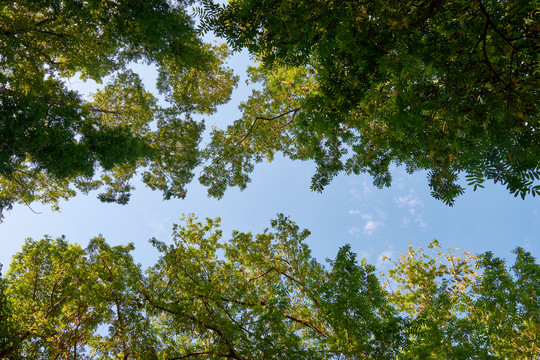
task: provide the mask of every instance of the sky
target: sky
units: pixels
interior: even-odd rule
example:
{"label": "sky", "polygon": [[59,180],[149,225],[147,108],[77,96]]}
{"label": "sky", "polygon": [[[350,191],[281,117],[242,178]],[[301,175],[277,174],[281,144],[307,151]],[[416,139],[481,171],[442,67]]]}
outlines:
{"label": "sky", "polygon": [[[195,180],[188,187],[187,198],[164,201],[160,192],[150,190],[141,183],[135,183],[136,188],[128,205],[102,204],[93,192],[87,196],[81,195],[61,203],[61,212],[52,212],[47,205],[32,204],[32,210],[24,206],[15,206],[13,210],[6,212],[4,222],[0,224],[0,264],[4,264],[3,273],[7,270],[13,254],[20,250],[26,238],[41,239],[45,234],[55,237],[63,235],[71,242],[86,245],[89,239],[101,234],[111,245],[135,243],[134,259],[145,267],[151,266],[157,259],[158,254],[147,241],[152,237],[169,242],[173,223],[181,223],[179,218],[184,214],[195,213],[200,219],[220,217],[225,240],[233,230],[261,232],[270,227],[270,222],[279,212],[287,215],[301,227],[309,229],[312,235],[306,240],[314,255],[322,263],[327,258],[335,258],[339,247],[349,243],[353,251],[381,270],[389,269],[390,263],[382,261],[383,256],[394,258],[406,251],[409,244],[425,246],[437,238],[443,248],[458,248],[477,254],[487,251],[513,262],[512,250],[519,246],[529,251],[538,258],[540,254],[538,235],[540,231],[540,199],[531,197],[524,200],[512,196],[501,184],[489,184],[475,192],[469,187],[452,208],[431,197],[426,173],[407,174],[403,168],[392,168],[393,184],[391,188],[379,189],[373,186],[369,175],[338,176],[322,193],[311,192],[310,180],[316,168],[312,162],[300,162],[278,157],[273,163],[262,163],[258,165],[246,190],[229,189],[221,200],[207,197],[205,188]],[[229,63],[241,76],[240,86],[234,93],[231,102],[220,107],[214,116],[205,118],[208,130],[213,123],[222,128],[241,116],[237,108],[240,101],[246,100],[251,90],[245,86],[245,68],[250,62],[249,57],[243,52],[232,57]],[[135,67],[145,80],[148,88],[152,89],[154,72],[149,68]],[[82,91],[91,91],[93,86],[71,81],[73,88]]]}

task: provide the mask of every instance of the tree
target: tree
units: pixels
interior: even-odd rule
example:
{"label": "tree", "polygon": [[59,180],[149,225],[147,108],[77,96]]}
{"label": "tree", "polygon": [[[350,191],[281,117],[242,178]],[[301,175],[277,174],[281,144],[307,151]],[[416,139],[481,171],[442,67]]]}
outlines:
{"label": "tree", "polygon": [[397,258],[392,269],[388,271],[387,286],[391,291],[389,297],[393,306],[399,311],[407,314],[408,325],[404,330],[409,340],[401,352],[404,359],[447,359],[451,358],[468,359],[488,358],[489,346],[481,340],[483,335],[471,320],[470,310],[475,307],[473,290],[481,278],[477,263],[478,257],[466,252],[459,254],[451,250],[443,251],[435,239],[428,247],[429,251],[420,248],[416,249],[411,245],[406,253]]}
{"label": "tree", "polygon": [[356,174],[368,171],[377,186],[389,186],[391,182],[390,164],[404,165],[409,173],[426,169],[433,196],[451,205],[465,189],[457,182],[461,172],[475,189],[488,179],[505,185],[511,194],[522,196],[540,194],[540,169],[538,87],[540,81],[537,1],[518,1],[465,0],[447,1],[400,0],[390,1],[321,1],[239,0],[221,6],[207,0],[200,12],[204,17],[204,28],[214,30],[237,49],[246,48],[261,61],[261,66],[252,70],[251,81],[261,86],[243,105],[244,116],[225,130],[215,130],[207,155],[211,161],[201,179],[215,196],[221,196],[227,186],[245,186],[255,163],[272,158],[277,151],[293,159],[316,161],[317,169],[312,179],[312,189],[320,191],[339,173]]}
{"label": "tree", "polygon": [[[20,345],[22,358],[35,359],[79,359],[119,357],[125,359],[155,359],[156,337],[146,315],[137,300],[142,275],[139,267],[135,265],[129,253],[133,249],[133,245],[110,247],[100,237],[92,239],[85,250],[76,244],[70,244],[63,238],[54,239],[46,237],[38,242],[28,238],[21,252],[15,255],[7,275],[6,297],[11,308],[14,324],[12,338]],[[12,358],[15,346],[0,348],[0,358]]]}
{"label": "tree", "polygon": [[[97,188],[105,188],[99,196],[102,201],[125,204],[129,199],[131,179],[141,168],[143,181],[151,188],[163,191],[164,198],[185,197],[185,185],[191,181],[194,167],[200,162],[198,148],[203,123],[192,119],[190,115],[213,113],[217,105],[227,101],[237,79],[223,62],[228,53],[225,47],[204,44],[194,28],[194,21],[186,12],[192,1],[151,0],[147,1],[123,0],[119,1],[26,0],[0,3],[0,110],[0,214],[17,203],[28,205],[36,201],[57,206],[59,200],[75,196],[76,190],[86,193]],[[166,101],[160,101],[144,87],[140,77],[129,68],[136,61],[154,66],[158,73],[157,88]],[[108,84],[99,88],[89,99],[70,89],[68,83],[74,77]]]}
{"label": "tree", "polygon": [[516,257],[514,265],[509,268],[505,265],[505,261],[496,257],[490,252],[483,254],[479,260],[484,270],[482,278],[476,289],[477,298],[475,304],[470,313],[496,357],[503,359],[507,358],[536,359],[540,358],[539,336],[540,332],[540,267],[530,253],[519,247],[514,250]]}
{"label": "tree", "polygon": [[423,248],[415,249],[410,245],[409,251],[398,258],[388,276],[391,291],[389,297],[395,309],[408,314],[409,324],[405,331],[410,340],[402,350],[402,358],[446,359],[450,358],[469,359],[540,359],[538,337],[540,326],[540,306],[538,295],[540,287],[540,266],[531,254],[519,247],[515,249],[516,258],[514,266],[507,267],[504,260],[495,257],[489,252],[476,256],[464,251],[461,255],[451,250],[443,251],[435,239],[429,246],[432,254],[426,253]]}

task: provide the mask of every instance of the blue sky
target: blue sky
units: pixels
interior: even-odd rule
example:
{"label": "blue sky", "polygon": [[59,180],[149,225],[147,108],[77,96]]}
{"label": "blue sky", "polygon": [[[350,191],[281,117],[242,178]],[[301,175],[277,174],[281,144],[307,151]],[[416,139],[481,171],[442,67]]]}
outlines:
{"label": "blue sky", "polygon": [[[296,162],[278,157],[272,164],[259,164],[253,175],[251,183],[244,192],[230,188],[222,200],[207,198],[206,189],[195,181],[189,186],[186,199],[162,201],[161,193],[151,191],[138,182],[129,205],[103,204],[96,199],[96,194],[79,196],[61,204],[61,212],[51,212],[48,206],[31,205],[36,214],[26,207],[18,206],[5,214],[5,220],[0,226],[0,262],[6,271],[13,254],[20,250],[25,238],[39,239],[45,234],[55,237],[65,234],[68,240],[85,245],[90,238],[102,234],[110,244],[135,243],[134,258],[145,266],[150,266],[157,258],[157,254],[148,243],[148,239],[155,237],[163,241],[169,239],[173,223],[178,223],[182,213],[194,213],[200,218],[221,216],[225,239],[234,228],[243,231],[262,232],[278,212],[288,215],[301,227],[309,229],[312,234],[307,242],[317,259],[334,258],[340,246],[349,243],[357,254],[382,268],[388,266],[381,263],[381,255],[395,257],[406,250],[410,242],[424,246],[436,237],[444,248],[459,248],[475,253],[493,251],[497,256],[513,260],[512,250],[518,245],[532,252],[535,257],[540,256],[538,237],[540,230],[540,201],[535,198],[514,198],[500,185],[487,184],[486,188],[474,192],[470,189],[456,201],[455,206],[449,207],[431,197],[425,173],[407,174],[400,168],[393,169],[393,187],[382,190],[375,188],[369,175],[337,177],[323,193],[310,192],[310,179],[315,166],[308,162]],[[217,114],[207,119],[207,130],[214,124],[221,127],[239,117],[237,104],[249,95],[243,77],[231,103],[219,108]],[[230,65],[241,74],[250,60],[244,53],[231,58]],[[151,89],[152,71],[138,66]],[[83,91],[91,91],[91,86],[83,87]],[[82,85],[73,80],[73,87]]]}

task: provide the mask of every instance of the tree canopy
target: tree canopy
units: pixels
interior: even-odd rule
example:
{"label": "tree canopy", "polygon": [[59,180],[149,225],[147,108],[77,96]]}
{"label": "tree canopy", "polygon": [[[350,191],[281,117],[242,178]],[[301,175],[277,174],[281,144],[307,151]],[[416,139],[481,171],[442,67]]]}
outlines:
{"label": "tree canopy", "polygon": [[272,228],[256,235],[235,230],[227,241],[223,239],[218,219],[201,222],[192,216],[187,217],[184,224],[174,226],[172,242],[151,241],[160,254],[158,261],[144,272],[131,256],[134,245],[109,246],[102,237],[93,238],[85,249],[62,238],[28,239],[20,252],[14,255],[11,265],[0,285],[0,319],[13,330],[5,334],[0,327],[0,358],[63,359],[180,359],[189,357],[207,359],[261,359],[284,358],[307,359],[540,359],[540,348],[537,343],[540,326],[540,266],[528,252],[517,247],[515,264],[510,266],[490,253],[475,255],[442,249],[436,240],[425,249],[410,246],[408,252],[393,260],[391,270],[380,274],[363,260],[359,262],[348,245],[341,248],[334,259],[323,265],[313,258],[305,241],[309,233],[281,214],[271,222]]}
{"label": "tree canopy", "polygon": [[[191,114],[211,114],[217,105],[227,101],[237,79],[223,63],[228,52],[224,46],[210,46],[201,40],[187,11],[192,1],[138,0],[103,1],[47,0],[0,1],[0,190],[0,211],[11,208],[14,203],[29,204],[35,201],[57,204],[59,200],[74,196],[77,190],[84,193],[102,187],[101,201],[127,203],[131,188],[130,179],[141,168],[143,180],[150,188],[162,190],[165,198],[185,196],[185,185],[191,181],[194,167],[200,162],[198,148],[203,123],[192,119]],[[154,66],[158,73],[157,87],[165,101],[160,101],[144,87],[140,77],[129,67],[137,61]],[[70,79],[77,78],[105,83],[88,99],[69,88]]]}
{"label": "tree canopy", "polygon": [[[125,204],[132,188],[130,181],[138,172],[147,186],[163,191],[165,199],[185,196],[185,185],[193,179],[193,169],[206,160],[200,181],[209,188],[209,194],[220,198],[228,186],[245,187],[256,163],[280,153],[297,160],[314,160],[317,165],[311,188],[320,192],[341,171],[349,174],[370,173],[378,187],[391,185],[391,164],[404,165],[409,172],[426,170],[433,196],[451,205],[464,190],[458,181],[461,173],[476,190],[487,179],[504,184],[513,195],[540,194],[538,119],[539,57],[538,10],[535,0],[505,2],[486,0],[425,1],[303,2],[238,0],[225,5],[202,0],[197,12],[202,18],[202,28],[225,38],[234,49],[247,48],[260,63],[248,73],[257,90],[241,106],[244,116],[226,129],[214,129],[211,141],[201,154],[199,143],[204,124],[190,115],[213,113],[217,105],[228,101],[238,78],[224,64],[227,47],[204,44],[187,9],[198,6],[194,1],[138,0],[103,1],[49,0],[13,2],[0,1],[0,109],[0,211],[36,201],[53,204],[82,192],[101,189],[100,200]],[[145,89],[139,76],[130,67],[135,61],[151,65],[158,71],[157,87],[164,101]],[[70,89],[69,80],[78,77],[104,84],[89,99]]]}
{"label": "tree canopy", "polygon": [[[245,187],[256,163],[280,153],[297,160],[314,160],[317,165],[311,188],[321,192],[339,172],[372,174],[376,186],[390,186],[392,165],[404,165],[409,172],[427,170],[433,196],[451,205],[464,190],[458,181],[461,173],[475,189],[488,180],[503,183],[514,196],[540,195],[540,150],[538,101],[540,44],[537,0],[454,0],[330,1],[236,0],[224,5],[201,0],[202,30],[213,30],[235,49],[247,48],[259,63],[247,71],[255,90],[241,106],[243,117],[225,129],[213,129],[211,142],[201,151],[199,144],[205,123],[193,119],[193,114],[210,114],[228,100],[238,79],[225,64],[228,46],[204,44],[190,12],[195,0],[0,0],[0,216],[15,204],[48,203],[56,207],[60,200],[99,189],[101,201],[127,204],[136,174],[149,188],[162,191],[165,199],[185,196],[185,185],[193,180],[195,167],[206,161],[200,180],[218,198],[231,186]],[[217,219],[184,218],[184,224],[174,226],[172,241],[150,240],[160,256],[155,264],[144,270],[132,259],[133,244],[112,247],[100,236],[91,239],[85,248],[61,238],[28,239],[5,274],[0,273],[0,359],[273,359],[540,359],[540,266],[529,252],[517,247],[512,267],[489,252],[479,255],[442,249],[436,240],[426,249],[411,247],[383,274],[344,245],[325,265],[313,258],[305,241],[310,233],[280,214],[266,230],[258,234],[236,231],[225,241]],[[158,96],[147,90],[132,65],[139,62],[156,68]],[[69,87],[74,78],[96,81],[99,90],[85,97]]]}
{"label": "tree canopy", "polygon": [[459,183],[459,174],[465,174],[468,183],[476,189],[486,180],[500,182],[515,196],[540,195],[540,142],[538,101],[540,94],[538,2],[534,0],[466,0],[326,1],[238,0],[219,5],[206,0],[203,11],[204,29],[214,30],[237,49],[247,48],[262,64],[251,71],[251,81],[261,87],[243,105],[243,117],[226,129],[215,131],[207,153],[211,161],[201,179],[214,195],[221,196],[227,186],[245,187],[255,163],[271,158],[279,152],[293,159],[314,160],[318,166],[312,180],[312,188],[321,191],[340,171],[350,174],[369,173],[378,187],[391,185],[391,164],[404,165],[408,172],[427,170],[432,195],[450,205],[465,190]]}

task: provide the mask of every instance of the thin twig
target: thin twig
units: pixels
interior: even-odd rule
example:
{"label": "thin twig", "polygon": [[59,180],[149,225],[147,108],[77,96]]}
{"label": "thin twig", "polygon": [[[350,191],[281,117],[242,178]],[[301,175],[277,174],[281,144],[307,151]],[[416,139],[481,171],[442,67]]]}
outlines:
{"label": "thin twig", "polygon": [[300,319],[289,315],[284,315],[286,318],[293,321],[303,325],[315,331],[321,335],[326,338],[328,338],[330,335],[326,333],[322,330],[316,326],[310,323],[305,320]]}

